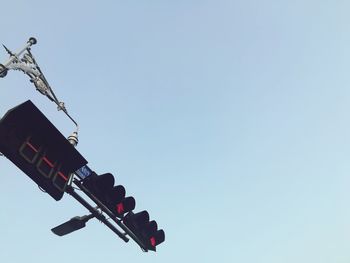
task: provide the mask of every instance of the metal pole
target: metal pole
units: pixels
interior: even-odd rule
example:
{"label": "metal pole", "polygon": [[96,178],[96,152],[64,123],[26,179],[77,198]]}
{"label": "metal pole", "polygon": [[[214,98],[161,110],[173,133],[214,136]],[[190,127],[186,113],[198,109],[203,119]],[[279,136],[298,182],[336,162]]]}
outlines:
{"label": "metal pole", "polygon": [[113,213],[102,203],[94,195],[90,193],[88,189],[82,185],[80,181],[76,179],[73,180],[73,181],[75,185],[79,187],[84,193],[100,207],[102,211],[106,213],[117,225],[125,231],[127,235],[131,238],[146,252],[148,251],[148,250],[141,240],[132,232],[120,221],[122,220],[117,219]]}
{"label": "metal pole", "polygon": [[30,38],[27,43],[20,51],[12,55],[9,60],[5,63],[4,64],[5,67],[9,66],[16,58],[17,60],[19,56],[25,51],[33,45],[37,43],[36,39],[34,38]]}
{"label": "metal pole", "polygon": [[[148,250],[141,240],[131,231],[120,221],[122,220],[118,220],[112,212],[97,198],[92,194],[90,192],[87,188],[83,186],[80,180],[74,179],[74,175],[72,175],[73,181],[73,183],[83,191],[91,200],[97,204],[100,209],[108,215],[119,227],[125,231],[125,234],[123,235],[123,239],[125,242],[125,239],[129,240],[125,235],[126,233],[130,237],[140,246],[143,251],[147,252]],[[68,136],[68,141],[76,148],[77,144],[72,136],[70,136],[69,138]],[[71,194],[69,191],[72,191],[74,195],[75,194],[77,195],[72,186],[68,186],[66,191]],[[92,208],[90,204],[85,201],[84,199],[79,196],[80,200],[85,202],[88,206]],[[120,236],[118,233],[122,234],[121,233],[120,231],[116,229],[118,232],[117,234]],[[82,203],[85,207],[89,209],[89,208]],[[89,211],[93,213],[90,209]],[[93,210],[95,210],[94,207]],[[110,224],[108,221],[107,222]]]}
{"label": "metal pole", "polygon": [[121,233],[114,225],[109,222],[103,214],[99,213],[99,211],[95,208],[93,207],[86,201],[77,193],[75,191],[73,187],[69,186],[68,188],[67,186],[66,192],[72,196],[74,198],[81,204],[90,211],[92,215],[102,222],[115,233],[122,239],[126,242],[130,241],[129,240],[125,235],[126,234]]}

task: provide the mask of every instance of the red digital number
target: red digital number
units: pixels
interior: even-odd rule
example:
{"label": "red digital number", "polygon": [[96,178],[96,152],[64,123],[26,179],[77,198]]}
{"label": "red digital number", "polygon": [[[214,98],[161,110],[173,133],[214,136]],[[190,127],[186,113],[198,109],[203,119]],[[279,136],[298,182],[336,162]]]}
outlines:
{"label": "red digital number", "polygon": [[65,172],[62,171],[60,167],[57,172],[55,174],[52,180],[53,183],[55,187],[62,191],[65,191],[67,185],[69,181],[69,175]]}
{"label": "red digital number", "polygon": [[41,157],[37,163],[37,169],[43,176],[47,178],[51,178],[53,174],[55,169],[56,163],[51,161],[50,160],[48,156],[45,155]]}
{"label": "red digital number", "polygon": [[32,164],[36,162],[38,156],[39,156],[41,149],[41,147],[39,147],[33,142],[32,142],[30,137],[28,137],[26,141],[22,144],[19,150],[20,155],[28,162]]}
{"label": "red digital number", "polygon": [[49,157],[47,153],[42,150],[44,149],[29,136],[21,146],[19,150],[20,155],[30,164],[35,164],[37,171],[43,176],[48,179],[52,178],[52,182],[55,187],[61,191],[64,192],[66,188],[69,181],[70,175],[57,161],[53,161],[53,158]]}

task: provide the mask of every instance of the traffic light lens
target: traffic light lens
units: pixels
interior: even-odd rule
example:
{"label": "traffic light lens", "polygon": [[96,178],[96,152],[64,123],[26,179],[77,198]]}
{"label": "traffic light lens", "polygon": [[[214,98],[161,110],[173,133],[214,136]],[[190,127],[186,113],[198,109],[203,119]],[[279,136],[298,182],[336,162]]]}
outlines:
{"label": "traffic light lens", "polygon": [[123,203],[120,203],[116,205],[116,209],[117,213],[121,215],[125,213],[124,207]]}
{"label": "traffic light lens", "polygon": [[153,220],[151,221],[146,225],[145,229],[147,233],[153,233],[157,231],[158,227],[157,223],[155,223],[157,222]]}
{"label": "traffic light lens", "polygon": [[113,187],[114,183],[115,180],[113,175],[110,173],[105,173],[107,174],[103,174],[97,177],[96,181],[96,185],[98,189],[103,189],[105,190]]}
{"label": "traffic light lens", "polygon": [[111,191],[110,196],[111,202],[112,204],[119,203],[124,199],[125,195],[126,192],[124,187],[121,185],[117,185],[119,186],[114,186]]}
{"label": "traffic light lens", "polygon": [[136,214],[135,215],[135,220],[137,223],[139,227],[146,225],[149,220],[149,213],[145,210],[140,212]]}
{"label": "traffic light lens", "polygon": [[136,204],[135,199],[132,197],[127,197],[123,200],[122,204],[123,202],[124,209],[124,213],[127,212],[131,211],[135,208]]}
{"label": "traffic light lens", "polygon": [[144,227],[147,223],[149,220],[149,215],[147,211],[145,210],[134,214],[131,213],[127,215],[124,219],[124,223],[130,228],[133,229],[140,228],[140,229]]}
{"label": "traffic light lens", "polygon": [[116,216],[121,217],[126,213],[132,211],[135,207],[136,203],[134,198],[132,197],[126,197],[123,201],[119,203],[115,206],[115,210]]}
{"label": "traffic light lens", "polygon": [[149,239],[149,245],[150,245],[149,249],[154,251],[156,250],[156,246],[160,244],[165,241],[165,234],[163,230],[157,230]]}
{"label": "traffic light lens", "polygon": [[151,246],[155,247],[156,245],[156,241],[154,237],[151,237],[150,240]]}
{"label": "traffic light lens", "polygon": [[155,235],[154,238],[155,238],[155,242],[156,246],[165,241],[165,234],[163,230],[158,230]]}

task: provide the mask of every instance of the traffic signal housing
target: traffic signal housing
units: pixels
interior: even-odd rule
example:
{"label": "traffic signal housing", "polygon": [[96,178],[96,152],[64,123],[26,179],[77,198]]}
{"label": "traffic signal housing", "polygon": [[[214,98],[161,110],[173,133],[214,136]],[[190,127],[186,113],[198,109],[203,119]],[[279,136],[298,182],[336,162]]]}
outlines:
{"label": "traffic signal housing", "polygon": [[127,227],[142,244],[144,249],[149,250],[156,251],[156,246],[165,241],[165,234],[162,229],[158,230],[158,226],[155,220],[150,221],[149,213],[146,211],[142,211],[137,213],[133,213],[135,206],[135,200],[132,196],[127,197],[125,196],[126,192],[124,187],[121,185],[114,186],[115,180],[113,175],[109,173],[98,175],[93,171],[90,176],[82,180],[83,186],[111,211],[115,217],[120,218],[123,225]]}
{"label": "traffic signal housing", "polygon": [[0,151],[12,162],[33,180],[46,192],[57,201],[61,199],[66,189],[71,174],[87,163],[83,156],[78,152],[58,130],[32,102],[29,100],[9,110],[0,121]]}
{"label": "traffic signal housing", "polygon": [[127,197],[125,196],[126,192],[124,187],[122,185],[118,185],[114,186],[115,181],[114,177],[111,173],[107,173],[99,175],[98,176],[94,171],[91,175],[83,180],[83,185],[102,203],[118,218],[123,218],[124,215],[134,209],[136,204],[135,199],[131,196]]}
{"label": "traffic signal housing", "polygon": [[149,213],[145,210],[134,214],[131,212],[126,215],[123,219],[123,223],[143,242],[148,250],[156,251],[156,246],[160,244],[165,241],[165,233],[162,229],[158,230],[158,226],[155,220],[150,221]]}

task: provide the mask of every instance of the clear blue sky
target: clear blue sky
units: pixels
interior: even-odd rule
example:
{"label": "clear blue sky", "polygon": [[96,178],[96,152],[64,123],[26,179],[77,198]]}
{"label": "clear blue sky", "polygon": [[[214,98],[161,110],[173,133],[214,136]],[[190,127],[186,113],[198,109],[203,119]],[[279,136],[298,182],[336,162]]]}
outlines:
{"label": "clear blue sky", "polygon": [[[80,125],[79,150],[89,162],[90,167],[99,173],[112,172],[129,193],[136,198],[138,211],[146,209],[166,232],[166,242],[159,246],[158,253],[142,253],[134,242],[124,243],[98,221],[90,221],[86,228],[63,238],[52,235],[49,229],[74,216],[86,214],[85,210],[71,196],[65,196],[59,203],[40,192],[34,183],[5,158],[0,158],[1,175],[0,262],[49,262],[81,262],[112,261],[176,263],[180,262],[299,263],[348,263],[350,259],[350,127],[349,122],[350,102],[350,33],[349,2],[339,0],[247,1],[183,1],[22,1],[14,0],[1,3],[1,25],[0,42],[15,50],[21,47],[31,35],[39,39],[32,51],[58,97],[66,103],[67,108]],[[36,91],[26,76],[19,72],[10,72],[5,79],[0,79],[0,114],[30,98],[67,137],[75,128],[54,105]],[[0,53],[1,63],[8,58],[3,49]]]}

